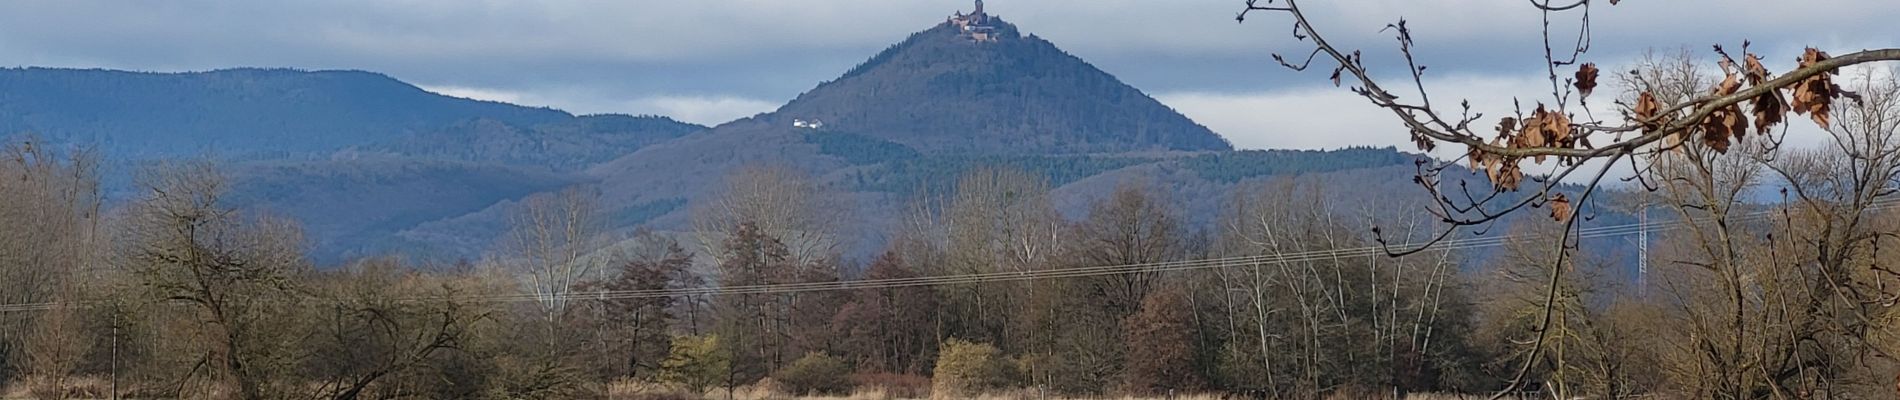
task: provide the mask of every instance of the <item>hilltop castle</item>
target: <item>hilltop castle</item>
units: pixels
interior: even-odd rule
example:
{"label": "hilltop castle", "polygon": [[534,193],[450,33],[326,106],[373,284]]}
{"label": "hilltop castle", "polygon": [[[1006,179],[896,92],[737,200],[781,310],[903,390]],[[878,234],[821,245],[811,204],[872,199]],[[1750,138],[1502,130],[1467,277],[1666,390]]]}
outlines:
{"label": "hilltop castle", "polygon": [[963,36],[979,42],[990,42],[996,40],[996,28],[991,23],[990,18],[984,10],[983,0],[975,0],[974,11],[967,15],[959,11],[950,17],[948,23],[958,28]]}

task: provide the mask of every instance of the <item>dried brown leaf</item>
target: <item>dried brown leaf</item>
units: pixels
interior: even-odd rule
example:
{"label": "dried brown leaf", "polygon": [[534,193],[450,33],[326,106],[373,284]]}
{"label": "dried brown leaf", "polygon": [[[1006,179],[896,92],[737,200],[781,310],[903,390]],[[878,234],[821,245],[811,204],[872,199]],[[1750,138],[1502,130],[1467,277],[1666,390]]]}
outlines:
{"label": "dried brown leaf", "polygon": [[[1839,71],[1828,71],[1816,74],[1800,81],[1790,87],[1791,97],[1789,104],[1795,113],[1808,115],[1818,125],[1825,129],[1829,126],[1832,100],[1840,95],[1840,88],[1831,81],[1831,77]],[[1807,68],[1828,58],[1828,54],[1813,48],[1808,48],[1799,61],[1798,68]]]}
{"label": "dried brown leaf", "polygon": [[1573,213],[1573,207],[1565,194],[1558,193],[1548,197],[1548,205],[1552,219],[1558,222],[1567,222],[1571,217]]}
{"label": "dried brown leaf", "polygon": [[[1789,111],[1789,107],[1783,97],[1779,89],[1771,89],[1766,93],[1752,98],[1750,111],[1754,120],[1754,126],[1757,134],[1767,134],[1771,128],[1785,121],[1785,114]],[[1772,75],[1760,61],[1760,57],[1753,53],[1746,53],[1744,59],[1744,75],[1750,86],[1758,86],[1770,79]]]}
{"label": "dried brown leaf", "polygon": [[1473,170],[1483,170],[1488,169],[1489,159],[1489,153],[1482,150],[1477,146],[1468,146],[1466,158],[1469,168]]}
{"label": "dried brown leaf", "polygon": [[1747,129],[1746,122],[1742,116],[1738,105],[1719,109],[1706,118],[1702,126],[1703,133],[1702,137],[1704,144],[1720,153],[1725,153],[1732,141],[1742,135]]}
{"label": "dried brown leaf", "polygon": [[1767,80],[1771,74],[1760,61],[1759,56],[1753,53],[1746,53],[1744,57],[1744,74],[1747,80],[1748,85],[1752,86],[1759,85]]}
{"label": "dried brown leaf", "polygon": [[1496,139],[1509,141],[1510,140],[1518,124],[1517,118],[1512,117],[1503,117],[1496,128],[1498,134]]}
{"label": "dried brown leaf", "polygon": [[1766,134],[1776,125],[1783,123],[1789,108],[1778,90],[1772,90],[1768,93],[1755,97],[1751,102],[1751,112],[1754,119],[1755,131],[1759,134]]}
{"label": "dried brown leaf", "polygon": [[1514,158],[1500,159],[1488,169],[1488,175],[1494,184],[1494,188],[1499,191],[1516,191],[1521,183],[1523,175],[1518,163],[1519,160]]}
{"label": "dried brown leaf", "polygon": [[1644,132],[1651,132],[1659,129],[1664,123],[1658,114],[1662,111],[1659,103],[1651,92],[1645,91],[1640,93],[1636,104],[1633,109],[1636,118],[1643,127]]}
{"label": "dried brown leaf", "polygon": [[1574,146],[1574,139],[1571,135],[1572,131],[1568,116],[1562,113],[1554,111],[1550,111],[1545,113],[1542,119],[1545,126],[1543,130],[1547,135],[1546,142],[1556,147],[1560,147],[1569,148]]}
{"label": "dried brown leaf", "polygon": [[1412,140],[1419,150],[1427,152],[1434,151],[1437,142],[1432,138],[1421,131],[1416,129],[1411,132],[1411,138]]}
{"label": "dried brown leaf", "polygon": [[1739,90],[1741,86],[1741,82],[1737,78],[1736,74],[1732,73],[1726,74],[1725,79],[1714,88],[1714,94],[1718,96],[1724,96],[1733,94]]}
{"label": "dried brown leaf", "polygon": [[[1575,144],[1569,118],[1560,112],[1548,109],[1540,103],[1530,116],[1521,121],[1521,126],[1517,135],[1512,137],[1511,147],[1522,148],[1554,147],[1559,148],[1573,148]],[[1540,163],[1544,162],[1547,156],[1534,156],[1533,161]],[[1507,130],[1504,126],[1500,126],[1501,133]]]}
{"label": "dried brown leaf", "polygon": [[1597,84],[1597,80],[1599,73],[1598,68],[1592,63],[1584,63],[1578,69],[1575,74],[1573,85],[1578,89],[1581,96],[1587,98],[1593,91]]}
{"label": "dried brown leaf", "polygon": [[[1703,143],[1716,151],[1725,153],[1733,140],[1747,134],[1747,121],[1738,103],[1716,109],[1698,123],[1702,133]],[[1722,82],[1714,88],[1712,95],[1717,97],[1731,95],[1739,91],[1741,84],[1736,74],[1731,70]]]}

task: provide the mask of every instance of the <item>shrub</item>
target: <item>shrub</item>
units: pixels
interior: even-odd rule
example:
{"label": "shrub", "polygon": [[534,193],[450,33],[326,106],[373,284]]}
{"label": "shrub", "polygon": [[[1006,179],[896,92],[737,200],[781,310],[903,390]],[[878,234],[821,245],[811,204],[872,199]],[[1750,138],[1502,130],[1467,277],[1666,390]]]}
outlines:
{"label": "shrub", "polygon": [[929,397],[932,382],[929,377],[919,375],[886,373],[853,374],[849,379],[858,391],[867,393],[876,392],[882,393],[887,397],[912,399]]}
{"label": "shrub", "polygon": [[[54,399],[77,399],[106,398],[105,394],[110,392],[110,386],[106,380],[98,377],[61,377],[29,376],[19,381],[19,385],[25,388],[24,393],[13,395],[23,398]],[[0,392],[0,396],[7,396],[7,393]]]}
{"label": "shrub", "polygon": [[1387,398],[1391,397],[1391,393],[1385,393],[1378,389],[1359,385],[1346,385],[1334,389],[1324,398],[1328,400],[1343,400],[1360,399]]}
{"label": "shrub", "polygon": [[625,378],[620,378],[609,383],[605,391],[607,398],[613,399],[636,400],[691,400],[700,398],[699,394],[685,389],[684,387],[676,384],[671,384],[648,382]]}
{"label": "shrub", "polygon": [[791,393],[800,395],[819,394],[842,394],[850,389],[847,379],[850,372],[849,368],[842,360],[820,353],[809,353],[774,373],[773,377],[785,386]]}
{"label": "shrub", "polygon": [[1019,374],[1015,363],[1003,356],[1000,350],[988,344],[951,339],[945,342],[940,351],[933,380],[933,397],[942,398],[969,396],[1011,387]]}
{"label": "shrub", "polygon": [[709,335],[700,337],[684,336],[675,338],[668,356],[661,364],[660,380],[683,385],[695,391],[703,391],[724,382],[730,367],[730,357],[720,347],[718,337]]}
{"label": "shrub", "polygon": [[1195,366],[1196,351],[1192,334],[1194,321],[1186,294],[1178,288],[1171,287],[1151,293],[1144,299],[1138,313],[1129,316],[1124,320],[1125,344],[1128,356],[1123,375],[1123,390],[1129,394],[1142,395],[1191,391],[1201,388],[1202,379]]}
{"label": "shrub", "polygon": [[494,399],[565,399],[591,397],[598,397],[597,389],[589,386],[591,380],[585,372],[564,364],[561,360],[526,360],[509,357],[505,357],[497,361],[498,368],[490,379],[486,397]]}
{"label": "shrub", "polygon": [[704,392],[701,398],[707,399],[758,400],[791,400],[796,397],[786,393],[782,384],[768,376],[750,384],[740,385],[728,392],[726,388],[714,388]]}

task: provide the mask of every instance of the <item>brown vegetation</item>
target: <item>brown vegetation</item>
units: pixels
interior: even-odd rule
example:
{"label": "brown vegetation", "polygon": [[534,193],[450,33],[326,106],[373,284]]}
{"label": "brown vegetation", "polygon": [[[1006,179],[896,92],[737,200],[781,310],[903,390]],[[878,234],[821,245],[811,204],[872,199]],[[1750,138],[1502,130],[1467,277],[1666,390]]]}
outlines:
{"label": "brown vegetation", "polygon": [[[800,262],[780,239],[747,222],[718,235],[721,255],[695,267],[694,254],[665,235],[642,231],[625,240],[558,233],[545,249],[524,251],[517,239],[480,264],[417,266],[391,255],[318,270],[302,259],[296,224],[251,211],[223,208],[218,170],[205,163],[170,164],[147,172],[141,197],[115,213],[97,259],[38,274],[46,293],[8,310],[9,387],[33,397],[99,396],[258,398],[788,398],[804,395],[856,398],[1045,398],[1123,396],[1177,398],[1204,393],[1276,398],[1397,398],[1422,393],[1479,393],[1508,388],[1511,372],[1533,359],[1523,379],[1542,393],[1564,396],[1869,396],[1885,389],[1898,366],[1882,358],[1895,344],[1891,260],[1877,244],[1900,232],[1900,220],[1882,204],[1892,190],[1894,113],[1856,107],[1837,109],[1838,136],[1863,139],[1866,157],[1768,153],[1745,141],[1731,148],[1765,155],[1737,162],[1692,143],[1651,169],[1665,185],[1651,195],[1631,194],[1683,219],[1647,256],[1658,268],[1644,288],[1609,268],[1626,254],[1563,255],[1542,250],[1563,233],[1550,224],[1514,224],[1507,237],[1518,238],[1469,274],[1459,269],[1468,253],[1447,248],[1394,259],[1375,251],[1377,239],[1354,230],[1365,216],[1322,204],[1332,186],[1294,178],[1258,183],[1234,198],[1213,232],[1193,232],[1178,218],[1177,204],[1143,182],[1128,182],[1071,221],[1054,212],[1043,185],[1031,175],[1003,169],[973,171],[939,208],[924,206],[890,249],[864,267],[836,261],[836,254]],[[550,197],[515,221],[521,239],[585,224],[587,199]],[[1739,188],[1766,173],[1794,182],[1786,205],[1750,205],[1738,199]],[[1859,81],[1869,105],[1892,104],[1887,81]],[[565,274],[578,281],[564,289],[541,285]],[[55,281],[110,289],[91,291],[60,290]],[[86,243],[85,230],[67,230],[65,240]],[[574,262],[607,266],[575,275]],[[1547,298],[1544,284],[1554,279],[1561,290]],[[29,266],[5,264],[19,277]]]}
{"label": "brown vegetation", "polygon": [[[1360,95],[1399,114],[1423,149],[1439,143],[1467,145],[1472,169],[1488,179],[1475,194],[1462,179],[1440,180],[1458,162],[1420,163],[1430,216],[1394,219],[1381,209],[1422,205],[1368,197],[1358,210],[1326,204],[1327,192],[1343,186],[1294,177],[1248,182],[1207,230],[1193,229],[1164,190],[1132,180],[1070,217],[1058,212],[1045,177],[1006,168],[979,168],[964,175],[950,192],[921,196],[886,251],[864,266],[843,259],[839,233],[846,209],[819,179],[786,166],[736,169],[723,191],[696,206],[696,252],[659,233],[606,232],[593,192],[582,187],[525,199],[510,222],[510,234],[484,261],[418,266],[398,254],[319,268],[306,258],[296,222],[226,205],[227,182],[209,162],[174,162],[149,168],[124,206],[106,208],[92,155],[11,141],[0,156],[0,270],[0,380],[5,396],[187,398],[789,398],[806,395],[857,398],[1424,398],[1428,392],[1564,398],[1883,398],[1893,394],[1900,341],[1899,213],[1892,211],[1900,176],[1900,90],[1891,77],[1836,73],[1841,65],[1900,57],[1882,49],[1833,57],[1811,49],[1794,72],[1774,77],[1744,48],[1740,62],[1720,51],[1715,70],[1690,57],[1655,56],[1608,80],[1590,63],[1554,89],[1559,101],[1499,120],[1496,141],[1472,133],[1478,116],[1442,117],[1427,104],[1403,103],[1375,83],[1358,56],[1327,45],[1296,6],[1249,3],[1249,8],[1293,14],[1297,33],[1338,62],[1333,80],[1358,80]],[[1584,228],[1613,201],[1625,211],[1670,222],[1639,227],[1668,234],[1640,246],[1650,275],[1632,280],[1617,268],[1632,255],[1581,251],[1585,235],[1635,233]],[[1563,187],[1568,172],[1588,159],[1629,162],[1641,190],[1605,195],[1595,185]],[[1833,135],[1830,149],[1796,150],[1773,133],[1789,112],[1805,115]],[[1621,84],[1623,125],[1574,116],[1568,98],[1610,92]],[[1499,240],[1456,238],[1473,226],[1503,226]],[[1526,207],[1548,207],[1553,223],[1508,217]],[[1539,176],[1521,163],[1561,163],[1554,176]],[[1410,28],[1393,25],[1409,61]],[[1748,199],[1771,184],[1778,202]]]}

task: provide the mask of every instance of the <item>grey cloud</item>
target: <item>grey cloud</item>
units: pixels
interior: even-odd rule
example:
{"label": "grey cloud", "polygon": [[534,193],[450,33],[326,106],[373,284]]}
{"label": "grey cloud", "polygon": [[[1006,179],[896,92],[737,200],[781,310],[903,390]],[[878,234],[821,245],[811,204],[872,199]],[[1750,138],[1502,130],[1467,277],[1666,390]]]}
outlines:
{"label": "grey cloud", "polygon": [[[755,102],[782,102],[957,10],[970,7],[967,1],[816,0],[632,1],[623,2],[494,0],[178,1],[160,2],[71,0],[0,2],[0,64],[178,71],[250,66],[373,70],[428,87],[459,87],[523,94],[580,109],[608,110],[640,104],[641,99],[744,99]],[[1269,52],[1302,53],[1283,16],[1261,13],[1243,24],[1232,21],[1241,0],[991,0],[991,11],[1150,92],[1252,94],[1319,83],[1325,72],[1291,73],[1271,63]],[[1877,0],[1819,0],[1809,1],[1629,0],[1616,7],[1598,5],[1592,13],[1596,41],[1593,60],[1625,60],[1649,46],[1706,49],[1706,45],[1754,39],[1771,61],[1783,62],[1807,44],[1849,49],[1900,42],[1900,32],[1885,21],[1900,13],[1900,2]],[[1376,71],[1399,70],[1390,34],[1379,29],[1401,17],[1409,19],[1419,39],[1419,56],[1437,74],[1535,74],[1540,70],[1539,14],[1519,0],[1363,0],[1308,3],[1316,23],[1340,45],[1363,49]],[[1561,28],[1575,18],[1558,18]]]}

